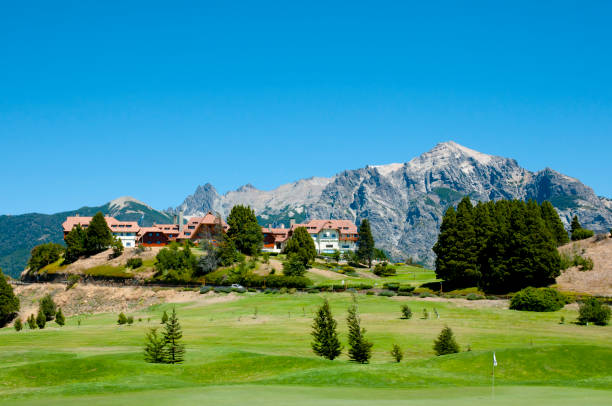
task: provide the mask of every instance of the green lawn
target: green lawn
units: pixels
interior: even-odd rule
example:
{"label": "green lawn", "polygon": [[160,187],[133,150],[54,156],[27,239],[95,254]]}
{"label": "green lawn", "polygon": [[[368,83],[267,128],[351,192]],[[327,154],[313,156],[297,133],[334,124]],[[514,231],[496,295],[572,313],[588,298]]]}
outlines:
{"label": "green lawn", "polygon": [[[433,282],[437,280],[434,271],[432,270],[416,267],[406,265],[406,266],[397,267],[397,274],[394,276],[379,278],[374,278],[356,277],[348,275],[342,275],[342,276],[346,283],[352,284],[363,283],[375,285],[381,289],[384,283],[395,282],[407,285],[419,286],[424,283]],[[326,278],[319,275],[308,273],[307,275],[316,285],[328,285],[340,283],[340,280],[335,280]],[[362,272],[371,273],[368,269],[361,270]]]}
{"label": "green lawn", "polygon": [[[186,363],[179,365],[146,364],[142,359],[142,345],[146,328],[157,326],[161,311],[171,309],[170,303],[132,314],[137,320],[133,326],[116,326],[116,313],[84,317],[79,327],[75,317],[69,318],[67,326],[18,333],[8,328],[0,330],[0,404],[93,404],[243,404],[339,405],[344,404],[434,405],[451,404],[565,404],[607,405],[612,394],[612,327],[580,326],[569,323],[577,317],[576,311],[567,309],[552,313],[519,312],[489,307],[473,308],[477,303],[465,301],[447,303],[409,298],[388,298],[358,295],[358,303],[367,336],[374,342],[373,361],[368,365],[357,365],[347,361],[346,352],[336,361],[328,361],[314,356],[310,349],[310,327],[313,313],[324,297],[328,297],[340,328],[342,341],[346,343],[345,310],[351,302],[350,294],[311,294],[280,295],[260,294],[218,296],[223,302],[216,301],[176,304],[187,347]],[[446,324],[453,329],[463,353],[435,358],[432,349],[432,341]],[[406,359],[400,364],[393,363],[388,352],[394,342],[404,349]],[[495,399],[491,398],[492,351],[496,351],[497,361]],[[399,309],[404,302],[411,306],[414,316],[412,320],[400,320]],[[420,319],[425,307],[431,318]],[[432,318],[434,307],[441,318]],[[558,324],[563,315],[567,324]]]}

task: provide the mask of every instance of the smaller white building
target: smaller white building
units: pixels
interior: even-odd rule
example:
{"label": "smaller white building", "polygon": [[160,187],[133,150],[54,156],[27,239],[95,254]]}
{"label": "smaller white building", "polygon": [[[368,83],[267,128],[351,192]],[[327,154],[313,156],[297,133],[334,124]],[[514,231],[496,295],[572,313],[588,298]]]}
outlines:
{"label": "smaller white building", "polygon": [[357,226],[350,220],[312,220],[304,224],[296,224],[291,227],[291,231],[298,227],[304,227],[313,239],[317,252],[330,254],[339,251],[342,253],[348,251],[356,251],[357,247],[358,233]]}

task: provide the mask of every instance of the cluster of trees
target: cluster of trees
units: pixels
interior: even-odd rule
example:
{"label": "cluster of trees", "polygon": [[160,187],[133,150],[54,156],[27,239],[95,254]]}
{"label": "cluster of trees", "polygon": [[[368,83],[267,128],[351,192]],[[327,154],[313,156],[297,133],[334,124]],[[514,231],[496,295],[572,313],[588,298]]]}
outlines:
{"label": "cluster of trees", "polygon": [[[39,307],[36,315],[32,314],[27,318],[26,323],[30,329],[44,329],[48,321],[49,322],[55,320],[56,324],[61,327],[65,325],[65,317],[63,314],[62,309],[57,307],[50,294],[43,297],[39,302]],[[21,331],[24,325],[21,319],[16,319],[14,325],[15,331]]]}
{"label": "cluster of trees", "polygon": [[113,250],[113,255],[118,257],[123,251],[123,246],[120,240],[113,236],[111,231],[107,224],[103,214],[99,211],[93,217],[87,229],[84,229],[78,224],[67,234],[65,239],[66,247],[64,255],[64,263],[71,263],[83,256],[88,256],[96,254],[105,250],[111,247]]}
{"label": "cluster of trees", "polygon": [[591,230],[583,228],[579,221],[577,216],[574,216],[570,225],[571,239],[572,241],[576,241],[581,240],[592,237],[595,233]]}
{"label": "cluster of trees", "polygon": [[51,264],[59,260],[64,252],[65,247],[59,244],[53,243],[47,243],[36,246],[32,249],[30,258],[28,262],[28,266],[31,270],[35,272],[50,264]]}
{"label": "cluster of trees", "polygon": [[167,247],[160,250],[156,256],[156,261],[154,265],[156,272],[154,276],[159,281],[171,283],[187,283],[191,281],[198,262],[195,256],[191,250],[190,243],[179,244],[174,242]]}
{"label": "cluster of trees", "polygon": [[[338,337],[336,321],[333,317],[329,303],[326,299],[316,313],[312,327],[313,340],[311,346],[315,354],[333,361],[341,354],[343,348]],[[355,299],[348,309],[347,323],[348,327],[348,356],[351,361],[362,363],[368,363],[371,358],[373,344],[365,336],[366,330],[362,327]],[[445,355],[459,352],[459,347],[450,328],[446,326],[434,342],[434,350],[437,355]],[[403,359],[403,353],[399,345],[393,344],[391,351],[392,356],[398,363]],[[406,304],[402,309],[403,318],[408,319],[412,317],[412,312]]]}
{"label": "cluster of trees", "polygon": [[540,205],[534,201],[503,201],[479,203],[474,207],[469,198],[465,197],[459,204],[456,210],[451,206],[445,213],[438,238],[433,250],[436,254],[436,276],[455,288],[477,286],[486,292],[498,292],[502,293],[516,291],[528,286],[547,286],[560,274],[560,257],[556,247],[569,241],[568,236],[558,215],[550,202],[545,201]]}
{"label": "cluster of trees", "polygon": [[174,364],[183,362],[185,352],[185,348],[181,341],[183,333],[174,307],[170,316],[168,316],[165,311],[162,317],[162,322],[164,329],[161,335],[157,335],[157,328],[150,329],[146,336],[146,340],[144,348],[144,357],[146,362],[153,363],[163,363]]}

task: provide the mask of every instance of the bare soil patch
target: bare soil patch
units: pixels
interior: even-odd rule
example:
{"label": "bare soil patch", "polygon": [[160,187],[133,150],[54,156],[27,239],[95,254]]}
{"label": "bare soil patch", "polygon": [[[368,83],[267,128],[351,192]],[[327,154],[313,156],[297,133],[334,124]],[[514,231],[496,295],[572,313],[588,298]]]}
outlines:
{"label": "bare soil patch", "polygon": [[592,271],[580,271],[576,266],[563,271],[556,281],[560,290],[584,293],[603,296],[612,296],[612,239],[608,237],[598,242],[596,236],[585,240],[573,242],[564,246],[559,248],[560,252],[572,255],[576,254],[593,259],[594,266]]}

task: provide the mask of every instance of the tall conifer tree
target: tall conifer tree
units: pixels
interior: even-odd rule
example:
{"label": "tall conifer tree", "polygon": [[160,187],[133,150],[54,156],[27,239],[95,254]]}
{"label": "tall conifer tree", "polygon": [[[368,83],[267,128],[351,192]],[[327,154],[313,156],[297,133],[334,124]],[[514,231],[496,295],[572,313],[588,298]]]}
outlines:
{"label": "tall conifer tree", "polygon": [[563,245],[569,242],[569,237],[567,232],[564,227],[558,214],[551,203],[548,201],[544,201],[541,205],[541,209],[542,217],[547,227],[553,236],[557,245],[558,246]]}
{"label": "tall conifer tree", "polygon": [[332,360],[339,356],[342,348],[337,335],[337,323],[333,318],[329,304],[326,299],[323,304],[318,310],[312,326],[312,331],[313,341],[311,345],[314,352],[318,355],[328,359]]}
{"label": "tall conifer tree", "polygon": [[360,321],[356,304],[352,304],[348,310],[347,322],[348,326],[348,340],[349,348],[348,352],[350,360],[363,364],[368,363],[370,358],[373,344],[365,338],[365,329],[361,328]]}
{"label": "tall conifer tree", "polygon": [[163,337],[165,348],[165,358],[166,362],[171,364],[180,363],[184,361],[185,346],[181,343],[182,335],[181,327],[177,317],[175,307],[173,310],[166,323],[165,322]]}
{"label": "tall conifer tree", "polygon": [[8,284],[4,275],[0,268],[0,327],[4,327],[8,323],[14,319],[18,312],[20,307],[19,299],[15,295],[12,286]]}
{"label": "tall conifer tree", "polygon": [[371,267],[375,252],[375,243],[371,232],[371,228],[368,219],[363,219],[361,222],[358,233],[359,235],[357,243],[358,247],[357,253],[358,257],[361,261],[367,261],[369,267]]}
{"label": "tall conifer tree", "polygon": [[112,233],[105,220],[104,216],[101,212],[97,212],[93,217],[86,231],[86,249],[89,254],[94,254],[105,250],[112,245]]}

